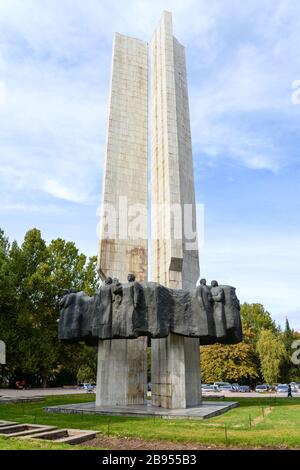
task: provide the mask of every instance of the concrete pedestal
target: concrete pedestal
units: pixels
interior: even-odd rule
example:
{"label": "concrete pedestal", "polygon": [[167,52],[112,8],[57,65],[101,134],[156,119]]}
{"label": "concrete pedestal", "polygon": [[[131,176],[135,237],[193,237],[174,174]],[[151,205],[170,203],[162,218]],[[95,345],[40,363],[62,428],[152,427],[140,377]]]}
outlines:
{"label": "concrete pedestal", "polygon": [[81,414],[107,416],[142,417],[140,418],[151,417],[153,418],[158,417],[168,419],[206,419],[214,417],[224,413],[231,409],[239,406],[237,402],[215,401],[210,401],[204,402],[199,406],[186,409],[166,409],[159,407],[154,407],[149,399],[146,405],[111,406],[99,406],[95,405],[95,402],[91,402],[45,407],[44,411],[51,413],[76,414]]}
{"label": "concrete pedestal", "polygon": [[135,340],[100,340],[98,344],[97,388],[96,391],[96,406],[109,406],[138,405],[145,404],[147,393],[147,338],[142,337]]}
{"label": "concrete pedestal", "polygon": [[184,408],[201,405],[200,359],[199,344],[199,339],[187,338],[171,334],[166,338],[152,340],[152,402],[154,406],[173,409]]}

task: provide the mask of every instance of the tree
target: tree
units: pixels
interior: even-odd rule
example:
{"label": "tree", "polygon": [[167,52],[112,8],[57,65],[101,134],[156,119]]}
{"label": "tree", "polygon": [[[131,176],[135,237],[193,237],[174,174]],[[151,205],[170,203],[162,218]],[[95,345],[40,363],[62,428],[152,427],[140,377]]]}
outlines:
{"label": "tree", "polygon": [[255,350],[253,346],[249,340],[251,336],[251,332],[245,328],[244,333],[244,338],[247,338],[248,340],[235,345],[226,345],[218,344],[207,346],[203,346],[200,348],[201,352],[201,370],[202,382],[207,383],[218,381],[230,381],[242,383],[254,381],[258,377],[259,373],[254,360]]}
{"label": "tree", "polygon": [[286,351],[284,343],[281,336],[269,330],[262,330],[259,336],[257,344],[257,351],[259,355],[261,372],[264,379],[267,383],[277,383],[280,375],[280,369],[283,362],[286,358]]}
{"label": "tree", "polygon": [[98,288],[99,290],[100,280],[97,271],[97,257],[95,256],[91,256],[93,257],[90,257],[85,269],[85,272],[83,288],[84,292],[88,295],[94,295],[94,294]]}
{"label": "tree", "polygon": [[96,375],[95,375],[93,370],[88,366],[81,366],[78,371],[77,375],[77,379],[78,383],[95,383],[96,381]]}
{"label": "tree", "polygon": [[80,383],[85,382],[92,383],[96,383],[97,369],[97,348],[91,347],[83,346],[79,355],[78,356],[78,364],[79,368],[77,374],[77,382]]}
{"label": "tree", "polygon": [[288,354],[291,354],[292,350],[292,348],[291,348],[294,338],[294,332],[290,327],[289,323],[288,318],[286,318],[285,327],[285,329],[282,335],[283,340],[286,350]]}
{"label": "tree", "polygon": [[87,262],[85,256],[79,252],[74,243],[65,241],[61,239],[54,240],[47,246],[38,229],[32,229],[26,233],[24,241],[20,247],[14,241],[10,247],[1,230],[0,234],[0,329],[2,338],[7,344],[7,364],[6,373],[13,382],[17,376],[28,374],[32,374],[41,378],[45,387],[47,380],[59,371],[68,367],[72,373],[75,381],[81,363],[79,359],[85,345],[76,345],[72,347],[59,343],[57,335],[57,323],[59,315],[58,306],[58,300],[64,288],[85,289],[92,295],[97,285],[97,276],[95,266],[95,256]]}
{"label": "tree", "polygon": [[258,339],[261,330],[269,330],[275,333],[278,329],[275,323],[272,319],[270,313],[264,309],[263,305],[254,303],[252,304],[245,303],[241,305],[241,316],[243,327],[249,329],[251,332],[251,342],[255,345]]}
{"label": "tree", "polygon": [[284,382],[289,382],[290,380],[291,373],[293,366],[293,364],[291,360],[292,352],[292,346],[294,333],[289,324],[288,318],[286,318],[285,326],[285,330],[281,334],[282,339],[285,349],[286,353],[286,357],[281,366],[280,376],[283,383]]}

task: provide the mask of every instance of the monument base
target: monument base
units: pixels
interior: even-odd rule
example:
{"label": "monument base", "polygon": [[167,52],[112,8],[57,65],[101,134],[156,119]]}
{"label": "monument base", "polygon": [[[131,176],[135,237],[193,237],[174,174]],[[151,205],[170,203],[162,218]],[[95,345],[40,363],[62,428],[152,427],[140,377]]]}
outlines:
{"label": "monument base", "polygon": [[152,395],[153,405],[169,409],[178,409],[191,407],[195,407],[201,405],[200,357],[199,339],[195,338],[189,338],[177,335],[171,334],[166,338],[151,340],[152,354]]}
{"label": "monument base", "polygon": [[111,406],[98,406],[93,402],[46,407],[45,406],[44,411],[52,413],[75,414],[84,414],[108,416],[114,416],[149,417],[153,418],[158,417],[168,419],[208,419],[224,413],[231,409],[239,406],[237,402],[230,402],[204,401],[201,406],[181,409],[165,409],[160,407],[152,406],[150,399],[146,405]]}
{"label": "monument base", "polygon": [[96,402],[97,406],[117,406],[138,405],[146,403],[147,385],[147,338],[143,337],[132,340],[123,339],[119,340],[109,340],[99,341],[98,347],[97,385],[96,390]]}

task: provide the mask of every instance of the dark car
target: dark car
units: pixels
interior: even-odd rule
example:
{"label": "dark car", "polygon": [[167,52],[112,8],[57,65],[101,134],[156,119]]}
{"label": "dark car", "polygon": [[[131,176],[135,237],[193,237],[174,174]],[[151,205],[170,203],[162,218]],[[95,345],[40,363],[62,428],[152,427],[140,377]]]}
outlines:
{"label": "dark car", "polygon": [[242,393],[247,393],[251,392],[251,388],[247,385],[244,385],[240,386],[238,391]]}

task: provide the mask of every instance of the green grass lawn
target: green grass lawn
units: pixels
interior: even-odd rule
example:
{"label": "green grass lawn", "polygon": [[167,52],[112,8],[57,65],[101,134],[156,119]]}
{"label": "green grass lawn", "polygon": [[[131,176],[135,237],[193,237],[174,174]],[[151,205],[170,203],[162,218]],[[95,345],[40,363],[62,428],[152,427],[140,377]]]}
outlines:
{"label": "green grass lawn", "polygon": [[[227,446],[232,447],[279,447],[300,448],[300,399],[274,398],[243,398],[230,400],[239,402],[240,407],[232,410],[220,416],[207,420],[191,420],[177,419],[167,420],[160,418],[143,418],[95,416],[87,415],[73,415],[45,413],[43,407],[48,406],[91,401],[92,396],[85,394],[83,395],[74,395],[47,397],[42,402],[6,405],[0,405],[0,420],[7,420],[30,423],[53,425],[60,427],[76,428],[98,430],[111,436],[126,437],[137,437],[147,440],[164,440],[176,442],[185,442],[216,446],[225,446],[225,425],[227,432]],[[0,449],[32,449],[58,449],[74,447],[60,444],[4,438],[0,438]]]}
{"label": "green grass lawn", "polygon": [[[35,440],[23,440],[15,438],[0,437],[0,450],[70,450],[70,446],[66,444],[57,444],[50,442],[46,442]],[[80,449],[76,446],[72,446],[72,449]]]}

